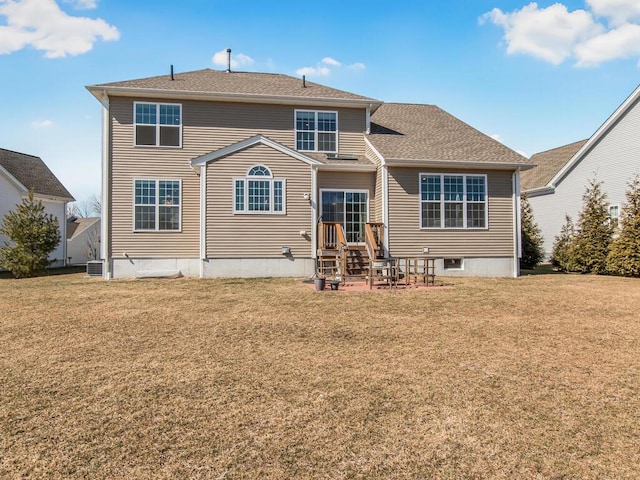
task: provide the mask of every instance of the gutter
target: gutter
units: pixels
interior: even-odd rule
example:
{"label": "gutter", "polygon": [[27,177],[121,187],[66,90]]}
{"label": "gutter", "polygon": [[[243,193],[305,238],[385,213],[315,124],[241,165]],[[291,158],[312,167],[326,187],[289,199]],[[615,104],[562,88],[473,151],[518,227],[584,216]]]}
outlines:
{"label": "gutter", "polygon": [[391,167],[420,167],[453,168],[476,169],[490,169],[499,170],[510,169],[522,171],[534,168],[535,164],[524,163],[496,162],[483,162],[464,160],[446,160],[424,159],[400,159],[390,158],[385,160],[386,164]]}
{"label": "gutter", "polygon": [[155,89],[128,87],[102,87],[98,85],[85,87],[101,102],[101,95],[117,96],[141,98],[164,98],[186,100],[200,100],[229,102],[298,105],[362,108],[371,108],[376,109],[383,103],[372,99],[341,99],[321,97],[303,97],[279,95],[269,95],[196,91]]}

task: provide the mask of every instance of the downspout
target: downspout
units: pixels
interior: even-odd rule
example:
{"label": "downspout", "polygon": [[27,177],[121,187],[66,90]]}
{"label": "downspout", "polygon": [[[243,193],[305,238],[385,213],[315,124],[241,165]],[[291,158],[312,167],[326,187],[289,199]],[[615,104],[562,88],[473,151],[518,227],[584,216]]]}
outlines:
{"label": "downspout", "polygon": [[386,258],[390,256],[389,233],[389,187],[388,168],[383,160],[379,168],[383,169],[381,170],[382,179],[382,191],[383,198],[382,205],[382,213],[384,228],[384,242],[386,250],[385,254]]}
{"label": "downspout", "polygon": [[106,91],[103,91],[103,97],[101,101],[103,106],[102,117],[102,190],[101,200],[102,204],[101,221],[101,239],[100,246],[101,250],[100,255],[103,262],[103,279],[109,280],[113,277],[110,251],[111,247],[110,228],[111,205],[110,204],[111,193],[110,188],[111,181],[110,174],[110,157],[111,151],[110,146],[111,142],[110,111],[109,99]]}
{"label": "downspout", "polygon": [[204,265],[206,258],[206,205],[206,187],[207,165],[206,163],[200,166],[200,247],[199,251],[200,261],[200,270],[199,272],[200,278],[204,278]]}
{"label": "downspout", "polygon": [[67,228],[66,209],[68,202],[63,202],[63,219],[61,222],[61,230],[62,230],[61,234],[63,245],[63,266],[68,266],[67,249]]}
{"label": "downspout", "polygon": [[311,165],[311,189],[312,193],[311,202],[311,223],[312,227],[311,240],[311,256],[315,263],[317,252],[318,219],[318,198],[317,179],[318,171],[316,165]]}
{"label": "downspout", "polygon": [[513,195],[513,209],[514,207],[513,215],[514,255],[513,277],[516,278],[520,275],[519,261],[522,255],[521,232],[521,208],[520,185],[520,168],[518,168],[512,173]]}

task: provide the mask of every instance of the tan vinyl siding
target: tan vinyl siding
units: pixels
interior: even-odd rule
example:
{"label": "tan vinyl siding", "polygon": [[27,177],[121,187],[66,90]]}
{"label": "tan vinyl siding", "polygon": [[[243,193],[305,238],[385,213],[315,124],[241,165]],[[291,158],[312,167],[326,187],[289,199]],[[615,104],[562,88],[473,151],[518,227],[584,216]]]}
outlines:
{"label": "tan vinyl siding", "polygon": [[320,171],[318,174],[318,188],[321,189],[369,190],[369,207],[370,221],[377,217],[378,213],[376,209],[376,200],[377,196],[374,172],[330,172]]}
{"label": "tan vinyl siding", "polygon": [[[295,149],[294,114],[295,106],[194,101],[182,102],[182,148],[135,147],[133,131],[133,98],[110,98],[110,111],[112,122],[111,154],[112,202],[111,228],[112,236],[110,255],[120,257],[126,252],[129,256],[148,257],[197,257],[199,253],[199,178],[188,163],[192,159],[259,134]],[[162,178],[182,180],[182,232],[158,233],[133,233],[133,182],[135,178]],[[340,108],[327,110],[338,111],[339,133],[339,147],[341,154],[364,155],[362,136],[365,126],[365,109]],[[143,99],[146,102],[180,103],[167,100]]]}
{"label": "tan vinyl siding", "polygon": [[[112,116],[111,214],[111,230],[112,234],[111,255],[116,258],[123,257],[125,253],[131,257],[197,257],[199,250],[199,178],[188,163],[192,155],[184,149],[172,148],[133,147],[133,100],[112,99],[110,111]],[[133,205],[134,179],[177,179],[182,181],[181,214],[181,232],[133,232]]]}
{"label": "tan vinyl siding", "polygon": [[[304,199],[304,193],[311,193],[311,166],[264,145],[257,145],[207,164],[207,258],[283,258],[281,247],[286,246],[291,248],[293,257],[311,258],[311,240],[301,236],[299,231],[304,230],[311,236],[312,213],[309,201]],[[249,168],[258,164],[267,166],[275,178],[285,179],[286,214],[234,214],[233,178],[245,176]]]}
{"label": "tan vinyl siding", "polygon": [[[391,255],[400,256],[423,255],[423,247],[429,247],[428,255],[438,257],[501,257],[513,255],[513,223],[512,172],[506,171],[468,171],[404,168],[389,168],[389,246]],[[487,174],[488,196],[489,228],[481,230],[420,230],[419,173],[434,173]]]}
{"label": "tan vinyl siding", "polygon": [[384,197],[383,188],[383,175],[385,174],[385,170],[382,166],[381,160],[371,147],[367,144],[365,144],[365,156],[370,160],[378,167],[375,176],[375,186],[376,194],[374,203],[372,203],[372,209],[375,213],[375,218],[373,215],[371,221],[378,222],[383,222],[383,195]]}

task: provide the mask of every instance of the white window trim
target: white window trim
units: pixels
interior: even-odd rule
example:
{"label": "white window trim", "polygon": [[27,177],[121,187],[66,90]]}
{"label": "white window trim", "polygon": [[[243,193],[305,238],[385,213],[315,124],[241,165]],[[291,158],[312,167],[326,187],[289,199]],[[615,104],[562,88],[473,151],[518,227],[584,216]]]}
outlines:
{"label": "white window trim", "polygon": [[[178,149],[182,148],[183,116],[183,111],[182,104],[178,103],[162,102],[154,102],[134,101],[133,110],[133,146],[136,148],[145,148]],[[155,125],[156,129],[156,145],[137,145],[137,125],[142,125],[151,126],[151,124],[140,124],[136,123],[136,106],[139,104],[147,104],[156,105],[156,121]],[[179,127],[179,143],[177,146],[167,145],[160,145],[160,122],[159,118],[160,114],[160,105],[176,106],[180,107],[180,126],[166,125],[169,127]]]}
{"label": "white window trim", "polygon": [[[444,257],[443,260],[443,270],[446,271],[464,271],[465,262],[464,258],[458,257]],[[460,260],[460,267],[449,267],[449,269],[446,265],[446,261],[451,259],[456,260]]]}
{"label": "white window trim", "polygon": [[[182,213],[183,195],[182,180],[175,178],[149,178],[137,177],[133,179],[133,188],[132,197],[133,201],[132,214],[132,228],[135,233],[182,233]],[[158,228],[159,224],[159,210],[160,204],[158,200],[159,190],[159,181],[175,181],[179,183],[179,190],[180,202],[178,206],[179,218],[179,228],[175,230],[161,230]],[[152,229],[136,229],[136,206],[152,206],[150,205],[138,205],[135,203],[136,189],[136,181],[154,181],[156,184],[156,201],[155,205],[156,228]]]}
{"label": "white window trim", "polygon": [[[367,189],[360,189],[338,188],[322,188],[319,190],[320,194],[318,199],[319,207],[320,217],[322,217],[324,213],[322,209],[322,192],[332,192],[353,193],[367,193],[367,223],[371,223],[370,210],[371,200],[370,191]],[[349,242],[349,244],[358,245],[364,245],[366,242]],[[344,224],[342,225],[346,228]]]}
{"label": "white window trim", "polygon": [[[282,178],[274,177],[271,168],[264,164],[255,164],[248,168],[244,177],[233,177],[232,182],[232,195],[233,215],[286,215],[286,179]],[[257,211],[249,210],[249,192],[248,183],[250,180],[265,181],[269,181],[269,187],[270,203],[268,211]],[[275,199],[274,192],[274,183],[279,181],[282,182],[282,211],[274,211],[274,203]],[[244,185],[244,210],[237,210],[236,205],[236,181],[243,181]],[[269,170],[271,176],[249,176],[249,171],[258,166],[264,167]]]}
{"label": "white window trim", "polygon": [[[622,209],[620,204],[609,204],[607,208],[607,212],[609,221],[612,227],[616,228],[620,228],[621,224],[621,217]],[[613,207],[617,208],[618,212],[617,220],[615,225],[612,224],[611,210]]]}
{"label": "white window trim", "polygon": [[[338,111],[326,110],[297,109],[294,109],[294,144],[297,151],[304,152],[333,153],[339,152],[339,118]],[[310,112],[315,114],[315,123],[316,127],[314,131],[314,144],[316,148],[313,150],[305,150],[297,148],[297,135],[298,131],[297,126],[297,112]],[[335,133],[336,137],[336,147],[334,151],[324,150],[318,150],[318,133],[332,133],[334,132],[319,131],[317,125],[318,127],[317,114],[320,113],[334,113],[336,116],[336,129]],[[301,130],[301,132],[311,132],[308,130]]]}
{"label": "white window trim", "polygon": [[[426,230],[489,230],[489,194],[487,174],[462,173],[448,173],[420,172],[418,176],[418,190],[419,212],[419,230]],[[444,176],[463,176],[463,227],[445,227],[445,210],[444,205],[447,203],[461,203],[451,201],[445,202],[444,197]],[[441,207],[440,216],[440,227],[423,227],[422,208],[422,203],[436,203],[422,200],[422,176],[440,176],[440,203]],[[485,202],[471,201],[467,202],[467,177],[483,177],[485,184]],[[467,227],[467,205],[469,204],[481,203],[485,203],[485,227]]]}

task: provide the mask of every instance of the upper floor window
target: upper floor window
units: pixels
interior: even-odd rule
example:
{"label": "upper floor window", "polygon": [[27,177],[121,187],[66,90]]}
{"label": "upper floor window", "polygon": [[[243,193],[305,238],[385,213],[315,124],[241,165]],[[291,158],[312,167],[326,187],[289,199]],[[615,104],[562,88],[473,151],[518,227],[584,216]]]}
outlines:
{"label": "upper floor window", "polygon": [[337,112],[321,111],[295,110],[295,117],[296,149],[302,151],[337,152],[337,137],[338,133]]}
{"label": "upper floor window", "polygon": [[139,179],[135,181],[134,204],[134,231],[180,231],[180,216],[181,184],[179,180]]}
{"label": "upper floor window", "polygon": [[134,138],[135,136],[134,144],[137,146],[162,146],[181,147],[181,104],[150,103],[134,102],[134,121],[135,127]]}
{"label": "upper floor window", "polygon": [[462,229],[487,228],[487,192],[486,175],[459,175],[437,174],[420,174],[420,205],[421,227],[433,229]]}
{"label": "upper floor window", "polygon": [[284,179],[273,178],[271,171],[264,165],[256,165],[248,170],[247,175],[243,178],[234,178],[234,213],[260,213],[285,214],[285,183]]}

